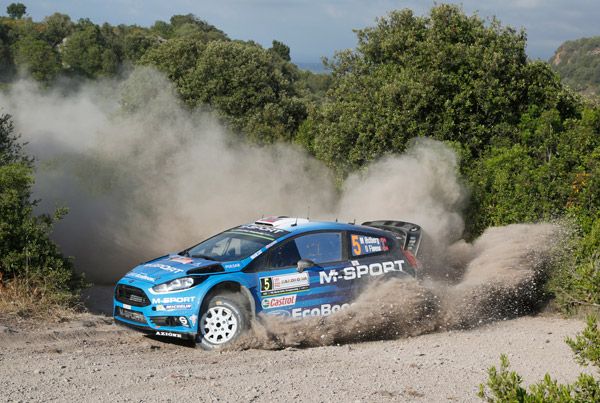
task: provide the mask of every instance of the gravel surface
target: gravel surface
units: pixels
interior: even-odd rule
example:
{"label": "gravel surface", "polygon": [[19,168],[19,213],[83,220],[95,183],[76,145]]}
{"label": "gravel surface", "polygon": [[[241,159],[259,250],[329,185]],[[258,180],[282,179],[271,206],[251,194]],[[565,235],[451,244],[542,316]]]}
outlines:
{"label": "gravel surface", "polygon": [[403,339],[301,349],[291,348],[276,351],[258,350],[207,352],[182,342],[145,336],[114,325],[111,318],[101,313],[109,310],[105,294],[104,304],[88,303],[93,313],[85,314],[70,322],[47,324],[3,319],[0,324],[0,402],[60,401],[79,402],[163,402],[174,401],[270,402],[279,400],[304,402],[359,401],[477,402],[478,385],[487,381],[486,368],[500,364],[500,354],[504,353],[527,385],[537,382],[548,372],[561,383],[573,382],[581,372],[593,373],[593,369],[579,366],[573,359],[573,354],[564,341],[566,336],[573,336],[585,327],[585,322],[548,315],[530,316],[491,324],[469,330],[434,333]]}

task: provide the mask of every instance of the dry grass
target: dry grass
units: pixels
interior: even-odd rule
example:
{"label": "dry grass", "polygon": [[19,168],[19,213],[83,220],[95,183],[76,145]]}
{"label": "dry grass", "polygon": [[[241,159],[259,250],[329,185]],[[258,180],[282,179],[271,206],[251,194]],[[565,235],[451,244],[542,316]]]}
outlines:
{"label": "dry grass", "polygon": [[8,280],[0,280],[0,314],[3,316],[14,316],[24,319],[37,319],[52,322],[58,322],[73,319],[76,315],[84,310],[83,304],[79,300],[77,295],[57,292],[50,287],[46,283],[29,279],[15,278]]}

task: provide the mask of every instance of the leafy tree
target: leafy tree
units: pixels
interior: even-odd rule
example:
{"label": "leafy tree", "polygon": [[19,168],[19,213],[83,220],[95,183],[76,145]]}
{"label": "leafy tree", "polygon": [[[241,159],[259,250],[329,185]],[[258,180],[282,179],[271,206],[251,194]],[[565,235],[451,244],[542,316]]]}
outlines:
{"label": "leafy tree", "polygon": [[17,68],[21,71],[28,71],[35,80],[42,82],[47,82],[56,76],[61,69],[59,54],[43,40],[30,36],[18,41],[14,46],[14,62]]}
{"label": "leafy tree", "polygon": [[155,22],[155,23],[151,28],[150,26],[150,30],[164,39],[168,39],[172,37],[174,32],[174,28],[171,24],[164,21],[159,20]]}
{"label": "leafy tree", "polygon": [[9,80],[12,76],[14,72],[14,67],[12,51],[10,26],[8,24],[0,23],[0,80]]}
{"label": "leafy tree", "polygon": [[520,117],[532,104],[548,109],[557,108],[562,118],[571,117],[573,112],[568,106],[572,103],[547,65],[540,62],[528,63],[525,51],[526,34],[504,26],[494,18],[488,25],[477,16],[466,16],[458,6],[442,4],[431,8],[429,16],[415,17],[410,10],[394,11],[379,20],[376,26],[357,31],[358,43],[356,50],[339,51],[330,64],[336,83],[325,103],[311,114],[298,139],[342,176],[386,153],[404,151],[408,141],[415,137],[424,136],[462,144],[472,158],[477,158],[496,140],[514,141]]}
{"label": "leafy tree", "polygon": [[327,92],[334,84],[334,79],[331,74],[325,73],[321,73],[317,74],[307,70],[299,73],[299,80],[303,82],[312,94],[314,95],[317,102],[321,102],[326,96]]}
{"label": "leafy tree", "polygon": [[68,15],[59,13],[58,12],[46,17],[40,25],[44,28],[43,35],[46,41],[54,48],[73,32],[75,25]]}
{"label": "leafy tree", "polygon": [[177,87],[180,94],[186,103],[193,104],[194,93],[190,88],[189,81],[195,70],[197,62],[202,56],[206,47],[205,43],[186,38],[180,38],[165,42],[159,47],[150,51],[144,55],[139,64],[155,66],[166,74],[174,83]]}
{"label": "leafy tree", "polygon": [[149,49],[158,45],[157,39],[146,29],[135,26],[131,26],[121,25],[114,27],[106,23],[101,27],[100,32],[102,39],[102,45],[105,49],[103,55],[103,70],[105,74],[109,74],[115,71],[117,66],[121,63],[127,61],[135,62]]}
{"label": "leafy tree", "polygon": [[137,30],[131,30],[122,36],[122,56],[123,60],[137,61],[150,49],[158,45],[158,41],[155,39],[150,37],[144,33]]}
{"label": "leafy tree", "polygon": [[194,14],[189,14],[185,15],[175,15],[171,17],[170,22],[172,27],[173,37],[187,37],[191,39],[207,42],[215,40],[220,40],[229,41],[229,39],[225,33],[205,21],[198,19]]}
{"label": "leafy tree", "polygon": [[291,59],[290,54],[290,50],[289,46],[288,46],[283,43],[276,40],[273,40],[272,44],[272,48],[268,49],[278,55],[285,61],[289,62]]}
{"label": "leafy tree", "polygon": [[77,293],[83,284],[82,279],[73,272],[71,262],[60,253],[57,245],[50,240],[49,235],[54,222],[66,214],[66,208],[57,209],[53,217],[47,214],[36,216],[32,213],[36,202],[31,200],[31,186],[33,182],[33,159],[23,153],[17,137],[12,134],[14,130],[10,115],[0,115],[0,282],[20,280],[36,290],[34,294],[59,303],[76,303]]}
{"label": "leafy tree", "polygon": [[295,83],[294,71],[290,70],[280,58],[256,45],[241,42],[213,41],[207,43],[186,38],[171,40],[148,52],[141,60],[142,64],[155,66],[166,73],[175,84],[180,95],[189,106],[196,106],[207,104],[217,109],[235,129],[240,130],[249,138],[260,143],[270,143],[277,140],[289,140],[307,114],[302,91]]}
{"label": "leafy tree", "polygon": [[80,29],[84,29],[90,27],[97,26],[88,18],[80,18],[77,22],[77,27]]}
{"label": "leafy tree", "polygon": [[22,144],[18,141],[20,136],[13,135],[14,127],[10,115],[6,114],[0,116],[0,166],[6,166],[13,163],[24,163],[30,166],[34,160],[22,152]]}
{"label": "leafy tree", "polygon": [[7,13],[10,18],[14,20],[15,19],[21,19],[26,12],[26,7],[24,4],[20,3],[11,3],[7,8]]}
{"label": "leafy tree", "polygon": [[63,60],[71,70],[88,77],[96,77],[103,71],[103,67],[113,67],[104,65],[107,59],[103,57],[104,50],[103,38],[100,32],[100,27],[93,25],[85,25],[84,29],[76,32],[67,39],[63,51]]}

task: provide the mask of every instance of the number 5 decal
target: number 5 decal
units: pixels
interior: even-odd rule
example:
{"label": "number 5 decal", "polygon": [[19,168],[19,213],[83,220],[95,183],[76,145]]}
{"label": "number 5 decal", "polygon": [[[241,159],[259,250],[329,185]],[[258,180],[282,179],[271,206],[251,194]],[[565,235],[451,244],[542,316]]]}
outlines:
{"label": "number 5 decal", "polygon": [[361,255],[362,251],[361,247],[358,241],[358,235],[351,235],[351,237],[353,248],[353,254],[356,256]]}
{"label": "number 5 decal", "polygon": [[265,277],[267,278],[261,278],[261,291],[267,291],[271,289],[271,278],[269,277]]}

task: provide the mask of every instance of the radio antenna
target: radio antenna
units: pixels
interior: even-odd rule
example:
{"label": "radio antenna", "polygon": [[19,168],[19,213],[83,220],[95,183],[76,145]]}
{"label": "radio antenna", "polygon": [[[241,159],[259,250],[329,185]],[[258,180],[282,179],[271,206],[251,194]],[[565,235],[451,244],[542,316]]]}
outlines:
{"label": "radio antenna", "polygon": [[307,218],[307,220],[309,220],[310,212],[310,205],[308,205]]}

